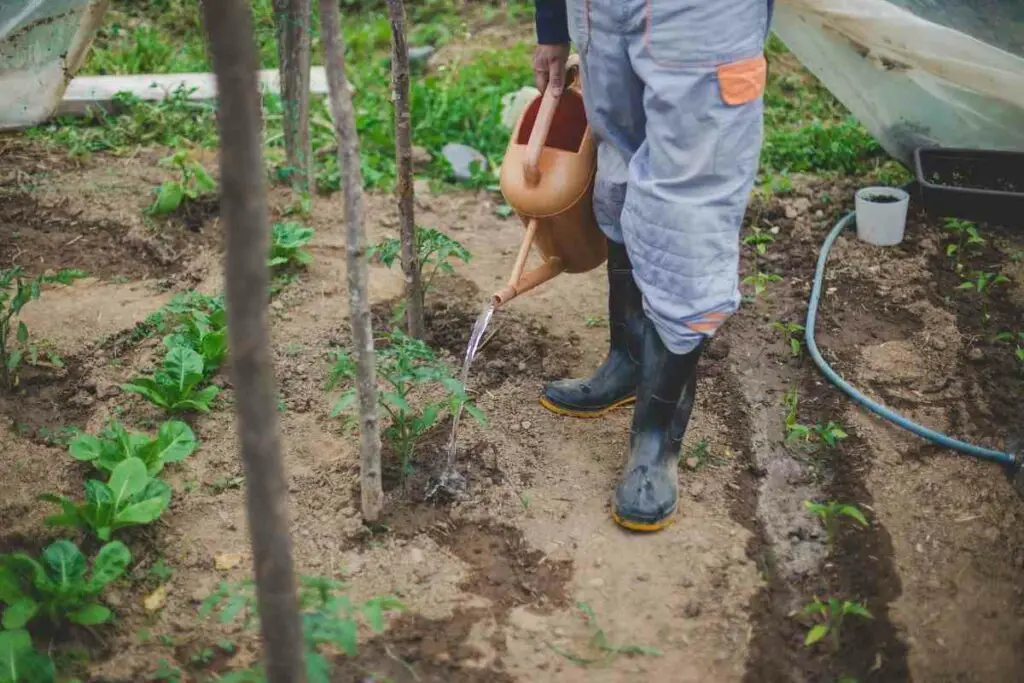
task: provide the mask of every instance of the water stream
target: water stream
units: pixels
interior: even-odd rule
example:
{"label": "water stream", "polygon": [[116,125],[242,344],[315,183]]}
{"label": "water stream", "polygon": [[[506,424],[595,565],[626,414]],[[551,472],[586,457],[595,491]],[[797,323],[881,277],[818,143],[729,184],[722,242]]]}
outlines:
{"label": "water stream", "polygon": [[[448,448],[446,465],[437,484],[428,497],[433,495],[441,487],[452,490],[462,490],[465,486],[464,478],[456,471],[455,466],[457,458],[457,432],[464,407],[460,405],[453,418],[452,427]],[[488,302],[478,317],[472,330],[464,358],[460,379],[462,385],[466,388],[470,368],[481,344],[485,332],[495,311],[494,303]]]}

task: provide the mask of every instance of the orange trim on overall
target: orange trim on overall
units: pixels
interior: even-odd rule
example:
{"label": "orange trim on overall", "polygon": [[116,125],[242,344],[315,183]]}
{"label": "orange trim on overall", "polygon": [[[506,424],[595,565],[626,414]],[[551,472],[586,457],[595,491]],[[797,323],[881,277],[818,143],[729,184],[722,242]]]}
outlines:
{"label": "orange trim on overall", "polygon": [[702,334],[712,334],[728,319],[729,314],[722,312],[713,311],[702,315],[691,321],[683,323],[692,331]]}
{"label": "orange trim on overall", "polygon": [[753,101],[762,96],[765,90],[767,77],[767,62],[763,55],[717,66],[717,73],[721,97],[724,103],[731,106],[739,106]]}

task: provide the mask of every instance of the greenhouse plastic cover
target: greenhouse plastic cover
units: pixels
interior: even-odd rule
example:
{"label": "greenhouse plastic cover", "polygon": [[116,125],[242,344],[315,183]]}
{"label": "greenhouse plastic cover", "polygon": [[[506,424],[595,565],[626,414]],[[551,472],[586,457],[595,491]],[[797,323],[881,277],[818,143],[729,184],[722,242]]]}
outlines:
{"label": "greenhouse plastic cover", "polygon": [[[909,164],[915,147],[935,145],[1024,150],[1024,0],[776,0],[773,28],[796,56],[867,127],[889,153]],[[0,129],[37,124],[54,115],[70,77],[79,69],[109,0],[0,0]]]}

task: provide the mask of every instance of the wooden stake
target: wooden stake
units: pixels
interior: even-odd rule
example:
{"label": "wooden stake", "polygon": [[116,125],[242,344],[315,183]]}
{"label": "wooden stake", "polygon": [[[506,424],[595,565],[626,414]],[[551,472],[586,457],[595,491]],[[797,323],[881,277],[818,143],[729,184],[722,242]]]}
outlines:
{"label": "wooden stake", "polygon": [[375,356],[368,295],[368,279],[363,222],[362,183],[354,109],[345,74],[344,41],[341,33],[337,0],[319,0],[323,52],[328,81],[329,99],[339,143],[338,147],[339,165],[342,175],[345,210],[348,283],[350,299],[350,317],[357,368],[357,385],[361,442],[361,496],[363,519],[368,522],[376,521],[381,511],[383,499],[381,480],[380,442],[377,415]]}
{"label": "wooden stake", "polygon": [[280,454],[274,381],[267,316],[269,278],[267,256],[269,246],[268,209],[262,164],[260,95],[257,84],[257,55],[248,3],[244,0],[204,0],[203,8],[219,95],[218,117],[221,140],[221,211],[226,237],[226,296],[232,379],[234,383],[241,453],[245,473],[247,512],[253,555],[260,625],[265,648],[267,679],[272,683],[302,683],[305,679],[302,638],[287,509],[287,485]]}
{"label": "wooden stake", "polygon": [[403,0],[388,0],[392,39],[392,51],[391,68],[394,99],[397,184],[396,192],[398,199],[400,222],[401,257],[404,276],[407,327],[409,335],[422,339],[425,331],[424,314],[424,292],[421,280],[417,238],[415,230],[414,209],[412,152],[410,113],[410,72]]}
{"label": "wooden stake", "polygon": [[283,130],[288,164],[297,175],[292,182],[302,190],[312,192],[315,185],[309,124],[310,104],[311,32],[311,15],[310,0],[273,0],[280,67],[281,94],[283,107]]}

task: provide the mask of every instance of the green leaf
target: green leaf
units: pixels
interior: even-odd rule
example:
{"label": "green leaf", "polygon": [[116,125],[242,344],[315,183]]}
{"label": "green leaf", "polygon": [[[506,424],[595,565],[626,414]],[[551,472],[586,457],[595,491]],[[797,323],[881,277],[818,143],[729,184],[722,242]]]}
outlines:
{"label": "green leaf", "polygon": [[43,551],[42,560],[49,576],[59,591],[66,589],[81,581],[86,573],[86,560],[84,556],[75,544],[67,540],[62,539],[54,542]]}
{"label": "green leaf", "polygon": [[38,611],[39,607],[38,603],[30,598],[25,597],[7,605],[3,613],[2,625],[4,629],[9,630],[21,629],[35,616]]}
{"label": "green leaf", "polygon": [[400,394],[396,392],[382,392],[380,395],[380,400],[384,403],[392,406],[403,412],[412,412],[412,409],[404,397]]}
{"label": "green leaf", "polygon": [[852,518],[864,527],[868,527],[868,522],[860,509],[855,506],[848,505],[842,507],[840,511],[843,514]]}
{"label": "green leaf", "polygon": [[69,446],[69,452],[72,458],[82,461],[94,461],[100,458],[103,451],[103,442],[94,436],[86,434],[82,434],[72,440]]}
{"label": "green leaf", "polygon": [[825,624],[817,624],[810,629],[807,633],[804,642],[805,646],[809,646],[818,642],[828,634],[830,630],[829,626]]}
{"label": "green leaf", "polygon": [[380,604],[373,600],[370,600],[362,606],[362,610],[365,617],[372,630],[376,633],[380,633],[384,628],[384,622],[383,611]]}
{"label": "green leaf", "polygon": [[183,395],[186,391],[201,379],[203,370],[203,361],[198,352],[183,346],[179,346],[170,350],[163,361],[165,370],[178,391],[179,395]]}
{"label": "green leaf", "polygon": [[163,498],[154,498],[128,506],[116,514],[115,519],[115,524],[119,527],[142,524],[147,524],[157,519],[167,507],[168,501]]}
{"label": "green leaf", "polygon": [[9,371],[13,371],[19,366],[23,356],[23,352],[20,350],[15,350],[9,354],[7,361],[7,368]]}
{"label": "green leaf", "polygon": [[158,196],[150,208],[150,212],[154,214],[163,214],[170,213],[177,209],[181,204],[185,196],[185,189],[181,183],[176,181],[170,181],[162,184],[158,191]]}
{"label": "green leaf", "polygon": [[113,494],[113,500],[115,508],[119,507],[145,488],[150,479],[144,462],[140,458],[132,457],[121,462],[113,471],[107,486]]}
{"label": "green leaf", "polygon": [[23,629],[0,631],[0,683],[19,683],[22,677],[20,662],[25,652],[34,650],[30,635]]}
{"label": "green leaf", "polygon": [[863,606],[857,603],[846,602],[843,607],[843,613],[853,614],[868,619],[873,619],[873,617],[869,611]]}
{"label": "green leaf", "polygon": [[357,655],[358,626],[356,622],[350,619],[343,619],[337,623],[336,633],[337,639],[336,643],[348,656],[353,657]]}
{"label": "green leaf", "polygon": [[193,163],[191,169],[194,175],[196,187],[202,193],[210,192],[216,188],[215,182],[202,166],[197,163]]}
{"label": "green leaf", "polygon": [[136,393],[142,396],[154,404],[165,409],[169,407],[168,399],[165,397],[164,388],[152,378],[140,377],[136,377],[131,382],[120,385],[122,390],[129,393]]}
{"label": "green leaf", "polygon": [[194,452],[197,446],[194,432],[185,422],[173,420],[164,423],[160,426],[157,437],[143,448],[139,454],[141,459],[147,463],[148,470],[151,475],[160,471],[166,463],[178,462],[183,460]]}
{"label": "green leaf", "polygon": [[69,620],[79,625],[88,626],[96,625],[108,622],[111,618],[112,614],[109,608],[97,603],[93,603],[68,615]]}
{"label": "green leaf", "polygon": [[131,561],[131,554],[127,546],[119,541],[115,541],[102,546],[94,561],[92,575],[88,585],[92,592],[97,592],[123,575]]}
{"label": "green leaf", "polygon": [[27,327],[24,322],[19,322],[16,335],[19,342],[23,344],[27,343],[29,335]]}

